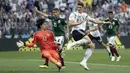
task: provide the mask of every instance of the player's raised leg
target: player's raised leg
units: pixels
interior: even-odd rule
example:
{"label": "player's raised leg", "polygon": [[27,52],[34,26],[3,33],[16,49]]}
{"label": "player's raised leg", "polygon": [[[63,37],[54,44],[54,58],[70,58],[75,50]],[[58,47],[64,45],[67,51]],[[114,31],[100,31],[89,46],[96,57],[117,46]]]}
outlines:
{"label": "player's raised leg", "polygon": [[59,67],[62,67],[61,63],[56,59],[52,57],[51,53],[49,52],[51,51],[44,51],[44,53],[42,53],[42,55],[45,59],[46,58],[51,62],[55,64]]}

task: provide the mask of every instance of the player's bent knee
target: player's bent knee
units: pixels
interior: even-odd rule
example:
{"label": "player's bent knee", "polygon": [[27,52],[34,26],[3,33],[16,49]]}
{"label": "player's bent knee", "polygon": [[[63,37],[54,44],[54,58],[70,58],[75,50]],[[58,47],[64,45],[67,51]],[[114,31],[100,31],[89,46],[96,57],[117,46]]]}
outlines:
{"label": "player's bent knee", "polygon": [[95,49],[95,44],[94,43],[90,43],[89,46],[91,48]]}

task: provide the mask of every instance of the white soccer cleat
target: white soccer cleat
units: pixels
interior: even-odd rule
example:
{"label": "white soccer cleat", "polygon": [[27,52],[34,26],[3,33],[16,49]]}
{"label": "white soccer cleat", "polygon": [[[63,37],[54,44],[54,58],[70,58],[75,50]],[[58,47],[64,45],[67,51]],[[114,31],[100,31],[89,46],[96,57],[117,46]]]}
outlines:
{"label": "white soccer cleat", "polygon": [[115,57],[113,55],[111,58],[111,61],[115,61]]}
{"label": "white soccer cleat", "polygon": [[80,64],[85,70],[89,70],[89,69],[86,64],[87,63],[80,62]]}
{"label": "white soccer cleat", "polygon": [[116,61],[120,61],[121,57],[120,55],[119,57],[117,57]]}
{"label": "white soccer cleat", "polygon": [[72,43],[68,43],[67,48],[69,50],[75,45]]}

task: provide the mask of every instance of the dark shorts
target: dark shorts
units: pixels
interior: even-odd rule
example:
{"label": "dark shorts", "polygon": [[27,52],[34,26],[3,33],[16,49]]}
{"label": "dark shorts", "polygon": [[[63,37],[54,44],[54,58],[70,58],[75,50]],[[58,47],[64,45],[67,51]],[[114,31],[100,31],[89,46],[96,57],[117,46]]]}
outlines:
{"label": "dark shorts", "polygon": [[[83,32],[84,34],[84,31],[82,30],[74,30],[72,33],[72,37],[73,37],[75,41],[81,40],[84,36]],[[81,34],[81,32],[82,32],[82,33]]]}
{"label": "dark shorts", "polygon": [[99,36],[100,37],[95,37],[90,34],[88,35],[91,40],[95,40],[100,44],[103,42],[101,37]]}

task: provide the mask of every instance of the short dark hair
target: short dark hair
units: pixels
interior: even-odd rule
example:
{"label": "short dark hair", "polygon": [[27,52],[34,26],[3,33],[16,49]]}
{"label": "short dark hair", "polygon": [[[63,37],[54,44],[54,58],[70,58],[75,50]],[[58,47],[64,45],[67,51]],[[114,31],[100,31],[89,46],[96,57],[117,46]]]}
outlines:
{"label": "short dark hair", "polygon": [[61,11],[57,8],[52,9],[55,11]]}
{"label": "short dark hair", "polygon": [[84,7],[84,3],[80,2],[79,1],[77,5]]}
{"label": "short dark hair", "polygon": [[36,23],[37,28],[41,28],[41,25],[45,22],[46,22],[44,18],[41,18],[37,20]]}
{"label": "short dark hair", "polygon": [[113,13],[113,11],[108,11],[108,13]]}

